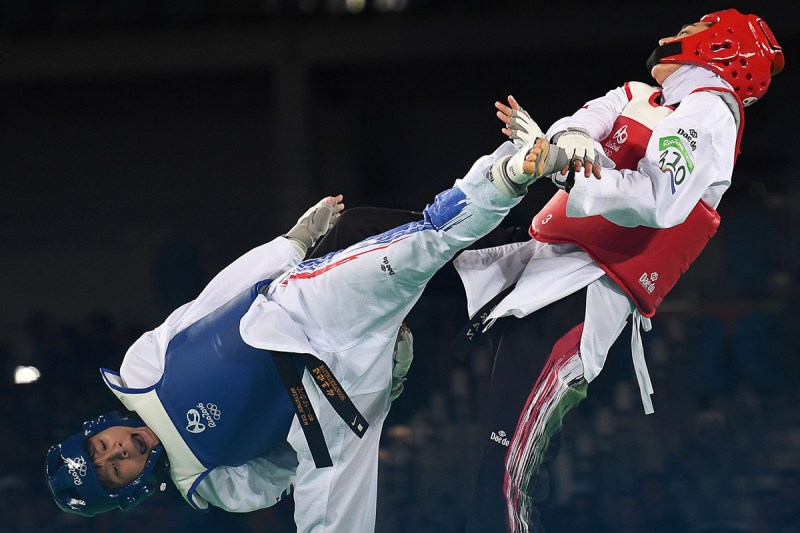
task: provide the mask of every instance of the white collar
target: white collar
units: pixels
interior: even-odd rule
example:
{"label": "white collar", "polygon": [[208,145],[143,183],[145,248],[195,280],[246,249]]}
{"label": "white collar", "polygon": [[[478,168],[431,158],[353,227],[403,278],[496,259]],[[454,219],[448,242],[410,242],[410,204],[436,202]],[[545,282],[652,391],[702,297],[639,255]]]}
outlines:
{"label": "white collar", "polygon": [[668,76],[662,85],[664,103],[667,105],[676,105],[685,97],[693,91],[701,87],[716,87],[733,90],[732,86],[713,72],[705,68],[694,65],[681,65],[681,67],[672,74]]}

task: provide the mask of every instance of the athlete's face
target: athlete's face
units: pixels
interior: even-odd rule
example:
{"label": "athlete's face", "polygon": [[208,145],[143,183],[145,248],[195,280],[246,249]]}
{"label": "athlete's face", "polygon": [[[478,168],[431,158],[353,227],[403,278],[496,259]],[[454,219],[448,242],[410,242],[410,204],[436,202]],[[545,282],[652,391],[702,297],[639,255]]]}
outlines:
{"label": "athlete's face", "polygon": [[[678,33],[674,36],[661,38],[658,42],[659,46],[685,38],[687,36],[695,34],[705,30],[712,26],[712,23],[700,22],[684,25]],[[682,66],[681,64],[671,63],[659,63],[652,68],[651,75],[658,84],[662,85],[665,80]]]}
{"label": "athlete's face", "polygon": [[89,438],[86,445],[96,469],[98,477],[103,485],[112,488],[120,488],[133,481],[143,471],[151,450],[161,442],[153,431],[144,426],[137,428],[121,426],[113,426]]}

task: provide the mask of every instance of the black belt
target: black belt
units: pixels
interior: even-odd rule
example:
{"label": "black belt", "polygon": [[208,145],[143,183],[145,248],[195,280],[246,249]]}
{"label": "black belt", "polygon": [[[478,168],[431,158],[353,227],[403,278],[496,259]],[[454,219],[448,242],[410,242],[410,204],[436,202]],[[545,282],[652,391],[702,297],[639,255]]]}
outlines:
{"label": "black belt", "polygon": [[314,411],[302,381],[302,374],[295,365],[295,358],[299,358],[303,365],[310,373],[323,395],[349,427],[361,439],[370,425],[354,405],[326,363],[312,355],[280,352],[273,352],[273,360],[294,407],[317,468],[329,467],[333,465],[317,415]]}
{"label": "black belt", "polygon": [[483,324],[485,320],[488,316],[500,302],[504,298],[515,288],[516,282],[499,293],[483,306],[474,314],[472,319],[465,324],[452,342],[449,347],[450,351],[460,360],[464,360],[469,354],[476,344],[476,341],[481,338],[484,332]]}

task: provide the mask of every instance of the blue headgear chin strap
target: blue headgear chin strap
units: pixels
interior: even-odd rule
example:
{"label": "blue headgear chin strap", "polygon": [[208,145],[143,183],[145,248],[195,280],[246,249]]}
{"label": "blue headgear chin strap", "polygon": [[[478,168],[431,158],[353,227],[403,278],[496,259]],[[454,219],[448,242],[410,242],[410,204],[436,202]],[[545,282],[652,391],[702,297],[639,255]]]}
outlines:
{"label": "blue headgear chin strap", "polygon": [[134,507],[159,490],[159,485],[170,469],[163,446],[159,444],[152,449],[141,474],[130,483],[120,489],[111,489],[103,487],[99,480],[85,444],[88,438],[108,428],[115,426],[140,427],[146,425],[136,415],[122,415],[115,411],[84,422],[82,431],[70,437],[62,443],[51,447],[47,455],[45,470],[46,481],[52,496],[58,505],[63,511],[84,516],[91,516],[117,508],[124,511]]}

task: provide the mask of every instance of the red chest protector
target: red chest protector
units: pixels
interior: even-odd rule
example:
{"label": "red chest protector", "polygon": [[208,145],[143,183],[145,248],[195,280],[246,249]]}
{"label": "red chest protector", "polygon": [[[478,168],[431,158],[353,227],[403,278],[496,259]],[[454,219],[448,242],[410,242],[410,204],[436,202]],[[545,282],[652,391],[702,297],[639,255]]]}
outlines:
{"label": "red chest protector", "polygon": [[631,298],[642,315],[652,317],[663,299],[717,231],[720,221],[718,213],[703,201],[699,202],[682,224],[666,229],[660,229],[641,226],[631,228],[618,226],[599,216],[576,218],[566,218],[566,207],[568,194],[559,190],[533,220],[529,233],[536,240],[553,243],[570,243],[578,245],[590,255],[594,260]]}
{"label": "red chest protector", "polygon": [[[570,218],[566,217],[567,193],[559,191],[533,219],[529,232],[535,240],[552,243],[571,243],[580,246],[630,297],[642,315],[651,318],[664,298],[717,231],[720,221],[718,212],[701,200],[683,223],[675,227],[663,229],[640,226],[631,228],[616,225],[601,216]],[[660,95],[657,90],[644,84],[633,82],[625,85],[630,101],[617,119],[608,137],[600,142],[607,156],[615,162],[617,168],[637,168],[638,162],[643,156],[655,125],[672,112],[673,108],[657,105],[654,100]]]}

